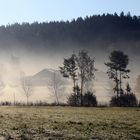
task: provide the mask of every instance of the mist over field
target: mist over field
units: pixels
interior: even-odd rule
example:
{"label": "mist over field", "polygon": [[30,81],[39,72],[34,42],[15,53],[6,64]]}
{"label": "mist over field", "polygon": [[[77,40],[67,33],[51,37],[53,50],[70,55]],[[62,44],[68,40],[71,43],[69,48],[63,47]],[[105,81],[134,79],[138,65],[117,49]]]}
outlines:
{"label": "mist over field", "polygon": [[[98,45],[95,50],[87,47],[89,46],[83,47],[78,46],[78,49],[72,48],[64,50],[65,46],[62,50],[57,49],[53,50],[47,50],[47,47],[46,49],[41,51],[40,46],[38,46],[38,50],[32,51],[29,50],[21,45],[18,46],[20,47],[14,48],[13,46],[12,50],[8,52],[3,49],[0,51],[1,53],[0,65],[1,69],[0,71],[1,75],[1,80],[4,85],[4,86],[1,90],[1,100],[4,101],[6,100],[13,101],[13,94],[15,94],[17,102],[18,101],[25,101],[26,99],[22,93],[20,82],[20,76],[21,72],[23,72],[28,76],[32,76],[45,69],[46,69],[46,74],[43,75],[46,79],[41,86],[36,84],[34,88],[33,94],[30,100],[33,101],[41,100],[49,102],[51,102],[55,101],[55,97],[54,94],[51,89],[48,88],[48,82],[51,78],[51,76],[48,77],[47,73],[50,69],[57,70],[59,70],[59,66],[61,66],[63,62],[63,58],[67,58],[71,55],[73,51],[77,52],[80,50],[88,50],[89,53],[91,57],[95,57],[95,67],[99,70],[96,72],[93,89],[95,90],[95,94],[100,102],[107,102],[109,99],[111,95],[112,87],[110,87],[110,81],[106,73],[106,67],[104,64],[105,61],[107,61],[109,53],[112,51],[112,48],[108,48],[108,50],[104,50],[98,49]],[[140,57],[139,56],[129,52],[125,53],[130,55],[130,63],[129,67],[133,70],[130,75],[131,76],[131,80],[133,85],[133,89],[134,89],[137,76],[139,75],[139,71],[138,71],[140,66],[138,64]],[[66,103],[67,97],[68,95],[72,93],[72,81],[63,86],[68,89],[63,91],[65,93],[61,93],[59,94],[63,96],[60,96],[60,101],[65,101]],[[63,80],[67,82],[67,79],[63,79]],[[58,74],[62,77],[58,71]]]}
{"label": "mist over field", "polygon": [[[126,15],[122,12],[120,16],[115,14],[113,15],[109,14],[105,15],[97,15],[89,17],[75,19],[71,21],[63,22],[48,22],[40,23],[36,22],[31,24],[27,23],[20,24],[16,23],[11,25],[4,26],[0,26],[0,77],[1,83],[0,100],[6,100],[13,101],[15,96],[17,101],[25,101],[26,99],[22,93],[21,89],[21,85],[20,78],[23,73],[27,77],[31,77],[33,84],[34,89],[30,101],[43,100],[49,102],[55,102],[55,96],[51,88],[48,84],[52,78],[53,73],[57,73],[58,78],[63,81],[63,89],[59,95],[60,101],[66,102],[68,95],[72,93],[72,81],[62,77],[59,72],[59,66],[62,66],[64,58],[70,57],[72,53],[77,53],[81,50],[88,51],[90,57],[95,58],[95,66],[97,69],[93,83],[92,89],[95,93],[99,102],[107,102],[112,94],[112,81],[108,77],[106,73],[107,67],[103,64],[108,61],[109,54],[114,50],[120,50],[129,56],[129,64],[128,66],[131,71],[130,74],[130,79],[124,80],[123,83],[123,87],[128,82],[130,82],[133,90],[135,92],[136,80],[140,73],[139,71],[140,67],[139,63],[140,59],[139,53],[140,53],[139,31],[140,32],[139,24],[140,26],[139,17],[133,16],[133,18],[130,14]],[[39,74],[38,78],[35,77]]]}

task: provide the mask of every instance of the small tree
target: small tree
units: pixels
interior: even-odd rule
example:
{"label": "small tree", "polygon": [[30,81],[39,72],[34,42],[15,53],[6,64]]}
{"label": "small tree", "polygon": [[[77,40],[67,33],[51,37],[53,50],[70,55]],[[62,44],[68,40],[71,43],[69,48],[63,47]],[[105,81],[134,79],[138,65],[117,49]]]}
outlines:
{"label": "small tree", "polygon": [[25,77],[26,76],[22,76],[21,79],[21,87],[23,91],[24,96],[26,97],[27,105],[29,104],[29,98],[32,94],[33,90],[33,85],[32,87],[31,80],[30,79]]}
{"label": "small tree", "polygon": [[123,93],[122,90],[123,92],[122,85],[122,79],[125,78],[129,78],[128,74],[130,71],[131,70],[127,69],[127,66],[129,62],[129,60],[128,56],[121,51],[115,51],[111,52],[111,53],[109,57],[109,62],[105,63],[105,64],[108,68],[107,75],[108,73],[109,78],[114,80],[115,84],[116,84],[114,88],[114,92],[118,93],[117,94],[117,96],[118,96]]}
{"label": "small tree", "polygon": [[63,83],[58,74],[54,71],[52,77],[52,79],[48,82],[50,83],[48,83],[51,88],[52,89],[54,94],[56,98],[56,103],[59,104],[59,95],[58,95],[62,89]]}
{"label": "small tree", "polygon": [[137,106],[138,102],[137,103],[137,99],[135,95],[131,90],[131,88],[129,84],[130,83],[127,83],[126,88],[126,92],[125,92],[119,96],[114,96],[111,98],[110,105],[112,106],[127,107],[133,107]]}

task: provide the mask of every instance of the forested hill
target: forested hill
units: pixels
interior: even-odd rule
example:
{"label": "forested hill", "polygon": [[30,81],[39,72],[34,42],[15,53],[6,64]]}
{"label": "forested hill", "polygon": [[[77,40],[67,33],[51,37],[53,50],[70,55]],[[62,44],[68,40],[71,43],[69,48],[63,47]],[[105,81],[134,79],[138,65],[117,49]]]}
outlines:
{"label": "forested hill", "polygon": [[91,43],[98,40],[99,41],[104,41],[106,44],[119,41],[139,41],[140,39],[140,17],[138,16],[131,16],[129,13],[125,15],[123,12],[119,15],[115,14],[111,14],[95,15],[89,17],[73,19],[72,21],[68,21],[64,22],[65,21],[56,22],[58,21],[50,22],[45,22],[41,23],[35,22],[31,24],[27,23],[24,23],[20,24],[16,23],[11,25],[4,26],[0,26],[0,45],[9,45],[13,44],[17,41],[25,45],[37,45],[37,44],[46,46],[49,45],[56,45],[69,42],[74,42],[80,44],[84,44]]}

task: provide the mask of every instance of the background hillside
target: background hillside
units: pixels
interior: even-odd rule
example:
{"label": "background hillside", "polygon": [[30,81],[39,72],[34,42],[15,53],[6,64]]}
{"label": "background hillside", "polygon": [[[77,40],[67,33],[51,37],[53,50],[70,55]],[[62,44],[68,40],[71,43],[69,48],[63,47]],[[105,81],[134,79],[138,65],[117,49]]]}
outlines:
{"label": "background hillside", "polygon": [[17,42],[34,48],[35,46],[40,45],[41,45],[45,47],[52,47],[50,46],[56,47],[60,46],[63,44],[73,43],[81,45],[87,45],[90,47],[91,43],[93,46],[95,42],[104,42],[102,47],[107,47],[109,44],[119,42],[123,42],[127,41],[130,42],[134,42],[133,47],[137,48],[137,46],[136,42],[139,43],[140,35],[140,17],[138,16],[131,16],[129,12],[126,16],[123,12],[119,15],[115,14],[113,15],[111,14],[95,15],[88,17],[82,18],[80,17],[71,21],[69,21],[63,22],[65,21],[57,22],[58,21],[51,22],[47,22],[41,23],[35,22],[31,24],[27,23],[24,23],[20,24],[16,23],[11,25],[4,26],[0,26],[0,44],[4,46],[18,45],[17,44]]}

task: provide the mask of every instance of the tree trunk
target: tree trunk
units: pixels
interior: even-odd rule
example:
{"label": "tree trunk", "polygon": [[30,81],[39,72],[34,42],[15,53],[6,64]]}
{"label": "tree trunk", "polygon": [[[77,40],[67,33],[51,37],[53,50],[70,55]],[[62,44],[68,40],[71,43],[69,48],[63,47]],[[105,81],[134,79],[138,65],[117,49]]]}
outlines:
{"label": "tree trunk", "polygon": [[56,101],[57,101],[57,105],[59,105],[59,99],[58,101],[57,91],[55,91]]}
{"label": "tree trunk", "polygon": [[76,93],[76,87],[75,80],[76,82],[75,78],[73,78],[73,82],[74,86],[73,84],[74,88],[73,86],[74,93]]}
{"label": "tree trunk", "polygon": [[14,94],[14,107],[15,105],[15,92]]}
{"label": "tree trunk", "polygon": [[121,70],[120,72],[120,76],[119,74],[120,78],[120,95],[122,91],[122,83],[121,74]]}
{"label": "tree trunk", "polygon": [[81,107],[83,104],[83,90],[84,80],[85,79],[81,78]]}
{"label": "tree trunk", "polygon": [[119,94],[119,90],[118,77],[118,73],[116,69],[116,86],[117,98]]}

